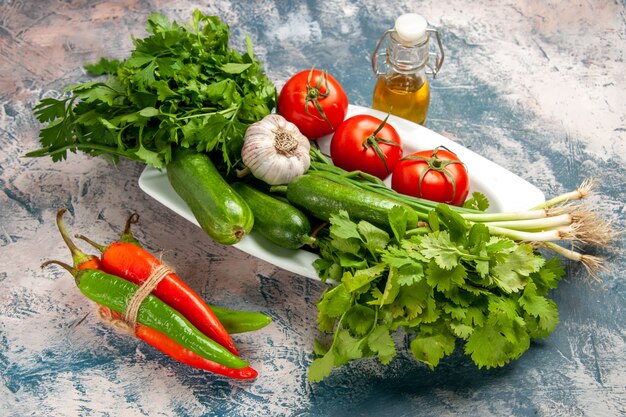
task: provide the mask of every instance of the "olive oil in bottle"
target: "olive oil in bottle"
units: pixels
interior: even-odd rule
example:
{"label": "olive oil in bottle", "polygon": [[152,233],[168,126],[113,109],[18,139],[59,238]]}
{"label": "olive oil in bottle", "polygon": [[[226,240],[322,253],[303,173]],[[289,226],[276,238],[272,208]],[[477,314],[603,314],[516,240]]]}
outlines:
{"label": "olive oil in bottle", "polygon": [[373,96],[373,108],[381,111],[388,112],[403,118],[423,125],[426,121],[430,100],[430,92],[428,82],[425,78],[415,76],[400,74],[395,74],[387,79],[380,77],[376,84]]}
{"label": "olive oil in bottle", "polygon": [[[386,32],[380,40],[372,56],[372,66],[378,78],[373,95],[372,108],[381,110],[420,124],[425,124],[430,102],[430,92],[427,75],[435,76],[441,67],[444,56],[443,49],[439,35],[437,31],[428,27],[426,19],[419,15],[410,13],[402,15],[396,20],[394,28]],[[435,67],[429,65],[430,52],[429,47],[430,33],[435,33],[439,50],[435,54]],[[388,37],[385,52],[379,52],[384,41]],[[384,57],[383,65],[379,65],[379,60]]]}

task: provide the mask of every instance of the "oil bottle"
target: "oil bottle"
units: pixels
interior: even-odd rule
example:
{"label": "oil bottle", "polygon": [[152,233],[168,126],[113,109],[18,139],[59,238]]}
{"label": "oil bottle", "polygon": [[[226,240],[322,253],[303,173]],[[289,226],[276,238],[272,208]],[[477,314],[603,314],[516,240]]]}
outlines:
{"label": "oil bottle", "polygon": [[[377,82],[374,90],[372,108],[384,111],[423,125],[426,121],[430,100],[430,91],[427,74],[435,78],[443,63],[444,57],[443,47],[439,33],[436,29],[429,27],[427,20],[421,15],[413,13],[400,15],[396,20],[394,28],[386,31],[379,41],[372,55],[372,68],[377,77]],[[434,33],[437,43],[437,49],[431,53],[430,37]],[[382,47],[386,40],[385,52],[381,52]],[[434,67],[430,61],[432,56],[434,60]],[[384,59],[382,66],[378,63]]]}

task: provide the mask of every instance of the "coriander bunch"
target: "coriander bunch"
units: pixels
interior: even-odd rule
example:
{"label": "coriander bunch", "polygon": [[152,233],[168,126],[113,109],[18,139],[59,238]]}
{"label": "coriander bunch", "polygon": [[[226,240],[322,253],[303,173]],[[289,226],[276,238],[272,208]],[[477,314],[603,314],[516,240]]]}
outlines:
{"label": "coriander bunch", "polygon": [[206,16],[196,9],[187,25],[170,22],[161,14],[154,13],[147,19],[148,36],[142,39],[133,38],[134,49],[125,61],[101,59],[98,63],[85,66],[93,75],[109,75],[105,81],[92,81],[67,87],[65,98],[43,98],[34,110],[40,122],[48,124],[40,132],[41,149],[28,153],[29,157],[51,156],[54,161],[64,160],[69,152],[83,151],[91,155],[104,155],[116,160],[121,157],[138,161],[157,168],[163,168],[170,160],[172,147],[179,146],[217,154],[216,164],[228,170],[239,162],[244,133],[248,125],[266,116],[275,105],[276,89],[264,73],[259,62],[254,55],[250,39],[246,37],[247,51],[243,54],[229,47],[230,28],[216,16]]}

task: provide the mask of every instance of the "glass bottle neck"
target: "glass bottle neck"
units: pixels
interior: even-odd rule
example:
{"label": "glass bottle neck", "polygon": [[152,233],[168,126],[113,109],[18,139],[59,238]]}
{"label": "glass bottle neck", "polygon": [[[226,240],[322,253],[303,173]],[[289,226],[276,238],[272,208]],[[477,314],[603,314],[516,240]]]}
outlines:
{"label": "glass bottle neck", "polygon": [[429,59],[429,45],[428,40],[419,45],[409,46],[403,45],[395,39],[393,34],[392,34],[388,43],[386,53],[388,65],[392,67],[396,71],[402,73],[413,73],[424,69]]}

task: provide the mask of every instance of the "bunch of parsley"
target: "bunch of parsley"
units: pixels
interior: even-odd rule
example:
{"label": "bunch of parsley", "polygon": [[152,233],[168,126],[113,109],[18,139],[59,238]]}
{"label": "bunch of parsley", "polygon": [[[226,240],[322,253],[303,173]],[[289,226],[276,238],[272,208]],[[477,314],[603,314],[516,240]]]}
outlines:
{"label": "bunch of parsley", "polygon": [[51,156],[54,161],[65,159],[68,151],[82,151],[92,155],[104,155],[114,158],[125,157],[158,168],[164,167],[170,161],[172,146],[179,146],[209,153],[214,152],[218,154],[217,162],[228,170],[238,162],[245,132],[248,125],[263,118],[275,106],[276,90],[254,56],[250,39],[246,37],[247,51],[243,55],[229,47],[229,27],[216,16],[207,16],[196,10],[187,26],[170,22],[162,15],[153,13],[147,21],[148,36],[143,39],[133,38],[134,48],[129,58],[122,62],[102,58],[98,63],[85,66],[94,75],[110,75],[105,81],[93,81],[67,87],[65,98],[43,98],[34,109],[39,121],[49,124],[40,131],[40,142],[44,148],[28,153],[29,157]]}
{"label": "bunch of parsley", "polygon": [[490,235],[487,228],[479,223],[469,227],[465,221],[445,205],[438,205],[431,217],[430,228],[406,230],[406,214],[401,208],[394,208],[389,217],[391,234],[364,221],[353,222],[344,211],[332,218],[328,236],[320,240],[321,256],[314,264],[322,280],[332,280],[337,284],[328,288],[318,303],[318,327],[323,332],[333,333],[330,347],[316,339],[314,351],[316,357],[309,370],[309,379],[316,383],[328,376],[333,368],[359,358],[376,356],[382,364],[388,364],[397,353],[398,348],[393,333],[402,329],[409,337],[411,354],[433,370],[445,356],[452,354],[459,339],[464,345],[464,350],[478,367],[499,367],[520,356],[529,348],[531,339],[549,336],[558,322],[557,304],[546,297],[550,289],[555,288],[564,272],[557,257],[547,260],[529,245]]}

